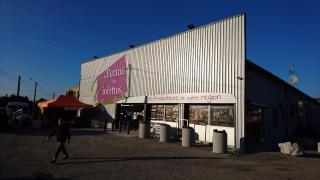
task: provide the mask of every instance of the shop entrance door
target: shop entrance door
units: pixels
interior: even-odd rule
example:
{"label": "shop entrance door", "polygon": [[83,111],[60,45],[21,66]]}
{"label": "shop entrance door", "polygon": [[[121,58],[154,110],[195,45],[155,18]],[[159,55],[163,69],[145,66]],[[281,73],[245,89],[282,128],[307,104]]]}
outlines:
{"label": "shop entrance door", "polygon": [[264,118],[263,120],[264,115],[264,111],[263,107],[257,106],[249,106],[246,108],[245,127],[245,133],[246,141],[245,141],[247,145],[254,145],[261,144],[264,140]]}
{"label": "shop entrance door", "polygon": [[[119,122],[121,121],[123,125],[126,125],[127,121],[130,121],[130,129],[138,130],[139,125],[139,121],[141,121],[142,120],[144,115],[143,111],[144,109],[144,105],[142,104],[117,104],[117,111],[116,115],[115,128],[118,129],[120,124]],[[139,120],[139,116],[141,116],[140,118]]]}

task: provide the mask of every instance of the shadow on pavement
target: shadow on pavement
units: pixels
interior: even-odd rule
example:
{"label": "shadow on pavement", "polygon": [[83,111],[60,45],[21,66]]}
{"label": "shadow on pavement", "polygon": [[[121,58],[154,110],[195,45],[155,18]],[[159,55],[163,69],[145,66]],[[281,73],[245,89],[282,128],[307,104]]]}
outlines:
{"label": "shadow on pavement", "polygon": [[[34,128],[23,128],[21,129],[17,129],[6,133],[13,134],[19,136],[48,136],[52,130],[52,129]],[[71,133],[71,136],[78,136],[95,135],[99,135],[104,134],[104,133],[103,129],[90,129],[86,128],[88,129],[70,129]]]}
{"label": "shadow on pavement", "polygon": [[206,157],[76,157],[72,158],[68,158],[71,160],[86,160],[84,161],[76,161],[56,163],[57,165],[76,164],[80,164],[99,163],[109,162],[124,161],[138,161],[157,160],[199,160],[204,159],[202,160],[217,159],[223,159],[225,158]]}
{"label": "shadow on pavement", "polygon": [[70,180],[70,178],[63,178],[47,177],[20,177],[16,178],[4,178],[2,179],[11,180]]}
{"label": "shadow on pavement", "polygon": [[271,146],[255,145],[246,145],[245,148],[245,153],[248,154],[252,154],[266,152],[279,152],[279,149],[277,147]]}
{"label": "shadow on pavement", "polygon": [[320,154],[316,152],[317,153],[311,153],[307,152],[307,153],[300,157],[307,158],[320,158]]}
{"label": "shadow on pavement", "polygon": [[70,129],[71,131],[71,135],[74,136],[79,136],[94,135],[99,135],[104,134],[104,133],[103,129]]}
{"label": "shadow on pavement", "polygon": [[47,136],[50,132],[51,130],[50,129],[36,128],[19,128],[21,129],[16,129],[10,132],[12,134],[19,136]]}
{"label": "shadow on pavement", "polygon": [[[71,178],[58,177],[54,177],[51,173],[47,173],[37,172],[32,174],[34,175],[31,177],[25,177],[9,178],[3,178],[6,179],[11,180],[12,178],[12,180],[16,179],[23,180],[30,180],[28,179],[33,180],[68,180]],[[0,179],[2,179],[1,177]]]}

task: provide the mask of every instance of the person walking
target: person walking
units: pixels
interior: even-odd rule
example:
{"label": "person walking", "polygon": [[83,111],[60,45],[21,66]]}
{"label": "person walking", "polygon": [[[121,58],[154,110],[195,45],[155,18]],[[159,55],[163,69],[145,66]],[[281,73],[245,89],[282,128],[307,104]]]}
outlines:
{"label": "person walking", "polygon": [[65,156],[63,159],[65,160],[69,158],[69,155],[65,147],[65,143],[67,140],[69,145],[70,141],[70,138],[71,136],[69,128],[63,121],[60,117],[58,120],[58,127],[51,132],[48,137],[48,139],[49,141],[51,137],[56,134],[57,138],[58,146],[55,153],[54,158],[51,162],[52,163],[56,163],[56,162],[61,151],[62,151]]}

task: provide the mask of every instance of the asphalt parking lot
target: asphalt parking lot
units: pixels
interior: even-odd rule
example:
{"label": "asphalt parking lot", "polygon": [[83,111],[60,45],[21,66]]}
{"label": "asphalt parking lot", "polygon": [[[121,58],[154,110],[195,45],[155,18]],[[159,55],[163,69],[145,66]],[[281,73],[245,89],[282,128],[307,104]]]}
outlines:
{"label": "asphalt parking lot", "polygon": [[0,178],[3,179],[140,179],[250,179],[320,179],[320,156],[316,155],[304,157],[289,157],[276,152],[271,152],[251,153],[240,156],[234,156],[214,154],[210,152],[210,147],[202,145],[190,148],[184,148],[176,143],[161,143],[153,139],[138,139],[135,135],[128,136],[115,133],[103,134],[102,130],[92,129],[73,129],[72,134],[71,143],[66,145],[71,157],[67,160],[62,160],[62,154],[56,164],[51,164],[50,161],[57,145],[54,138],[49,141],[45,140],[49,131],[41,129],[23,129],[8,133],[0,133]]}

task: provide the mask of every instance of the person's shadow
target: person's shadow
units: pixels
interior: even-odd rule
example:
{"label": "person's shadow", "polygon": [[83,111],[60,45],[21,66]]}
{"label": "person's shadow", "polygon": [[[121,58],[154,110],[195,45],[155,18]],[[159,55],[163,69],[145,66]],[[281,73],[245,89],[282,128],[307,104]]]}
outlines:
{"label": "person's shadow", "polygon": [[153,156],[149,157],[74,157],[68,158],[72,161],[60,162],[55,164],[59,165],[76,164],[81,164],[100,163],[104,163],[122,161],[140,161],[159,160],[202,160],[200,159],[205,160],[222,159],[224,158],[216,157],[197,157],[193,156],[189,157],[166,157]]}

